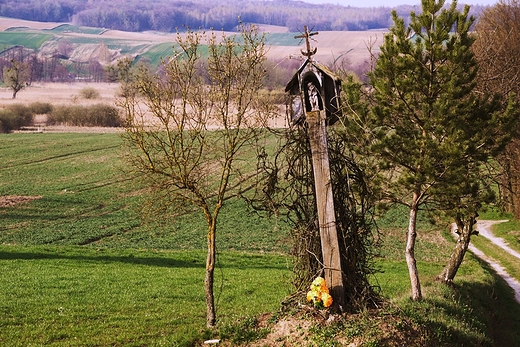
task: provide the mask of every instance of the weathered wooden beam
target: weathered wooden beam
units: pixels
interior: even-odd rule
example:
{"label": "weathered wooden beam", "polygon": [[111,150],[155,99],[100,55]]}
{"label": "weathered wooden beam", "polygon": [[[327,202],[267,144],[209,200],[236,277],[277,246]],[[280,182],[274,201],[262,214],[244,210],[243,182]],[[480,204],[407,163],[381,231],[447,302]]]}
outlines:
{"label": "weathered wooden beam", "polygon": [[343,283],[343,276],[341,262],[341,257],[335,217],[332,185],[331,181],[325,120],[326,116],[325,110],[319,111],[311,111],[306,113],[306,120],[308,124],[308,133],[312,155],[313,168],[315,185],[316,199],[324,268],[324,277],[330,289],[334,301],[333,305],[340,310],[344,308],[345,291]]}

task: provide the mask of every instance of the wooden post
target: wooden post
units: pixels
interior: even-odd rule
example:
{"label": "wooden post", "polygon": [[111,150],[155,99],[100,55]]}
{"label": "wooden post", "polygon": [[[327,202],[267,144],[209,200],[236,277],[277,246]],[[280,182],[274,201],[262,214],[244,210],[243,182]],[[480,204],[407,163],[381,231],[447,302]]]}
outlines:
{"label": "wooden post", "polygon": [[306,113],[306,119],[308,126],[308,133],[312,155],[316,197],[322,252],[324,267],[324,277],[333,297],[335,307],[342,311],[344,306],[345,290],[344,290],[339,243],[336,225],[334,208],[333,193],[331,181],[326,132],[325,118],[326,116],[325,111],[312,111]]}
{"label": "wooden post", "polygon": [[[295,110],[290,111],[294,121],[299,122],[303,112],[308,128],[308,135],[311,149],[320,237],[324,271],[324,277],[333,297],[333,304],[339,311],[343,311],[345,306],[345,292],[341,262],[341,256],[336,225],[332,185],[331,181],[326,130],[326,123],[327,113],[339,109],[339,102],[336,93],[336,86],[333,90],[334,95],[326,95],[331,93],[331,88],[324,88],[324,78],[327,73],[317,68],[317,65],[313,63],[312,56],[316,53],[317,48],[311,49],[310,38],[318,33],[309,31],[306,25],[302,34],[294,37],[306,40],[306,51],[302,50],[302,54],[307,57],[307,60],[288,84],[285,91],[296,97],[294,101],[299,105],[297,112],[293,114]],[[329,101],[335,99],[334,103]]]}

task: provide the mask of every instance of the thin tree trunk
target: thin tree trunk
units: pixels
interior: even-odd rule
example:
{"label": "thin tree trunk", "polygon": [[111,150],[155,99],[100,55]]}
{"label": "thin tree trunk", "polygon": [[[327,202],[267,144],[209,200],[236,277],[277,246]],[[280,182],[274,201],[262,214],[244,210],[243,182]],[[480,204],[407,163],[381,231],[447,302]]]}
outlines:
{"label": "thin tree trunk", "polygon": [[406,260],[408,267],[411,284],[412,296],[412,300],[422,300],[422,295],[418,272],[416,261],[414,253],[415,243],[417,234],[416,230],[416,226],[418,210],[418,204],[420,192],[416,189],[413,194],[413,198],[412,203],[410,209],[409,224],[408,229],[406,251]]}
{"label": "thin tree trunk", "polygon": [[476,216],[470,216],[467,221],[464,221],[460,218],[456,217],[457,232],[458,236],[457,241],[455,247],[447,264],[441,273],[437,277],[438,280],[443,282],[446,284],[451,284],[463,260],[469,245],[471,236],[474,234],[473,227],[476,222]]}
{"label": "thin tree trunk", "polygon": [[500,186],[501,190],[502,199],[504,202],[506,211],[513,213],[516,219],[520,219],[520,175],[517,169],[520,164],[520,141],[517,139],[513,139],[508,145],[503,155],[500,160],[504,173],[503,173]]}
{"label": "thin tree trunk", "polygon": [[216,318],[214,300],[214,294],[213,290],[214,282],[214,272],[216,256],[216,239],[215,235],[216,231],[216,222],[214,219],[208,227],[208,249],[206,265],[206,274],[204,283],[205,289],[207,312],[207,327],[211,328],[215,326]]}

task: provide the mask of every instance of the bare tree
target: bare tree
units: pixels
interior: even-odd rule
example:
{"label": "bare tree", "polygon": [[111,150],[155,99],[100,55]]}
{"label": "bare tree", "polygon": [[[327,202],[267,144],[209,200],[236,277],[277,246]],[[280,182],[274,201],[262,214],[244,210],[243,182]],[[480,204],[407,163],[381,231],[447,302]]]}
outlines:
{"label": "bare tree", "polygon": [[106,77],[106,73],[103,67],[100,63],[100,62],[96,60],[91,58],[88,62],[88,69],[91,76],[94,82],[101,82],[105,81]]}
{"label": "bare tree", "polygon": [[[483,11],[476,26],[476,40],[473,46],[474,52],[479,64],[479,71],[477,77],[477,90],[481,93],[498,93],[506,96],[511,93],[515,94],[518,100],[520,92],[520,0],[501,0],[496,4]],[[516,218],[520,218],[520,174],[517,169],[520,164],[520,139],[514,138],[508,145],[504,153],[499,159],[503,169],[500,190],[507,211],[513,212]]]}
{"label": "bare tree", "polygon": [[10,60],[10,66],[5,66],[3,70],[3,76],[4,82],[13,92],[12,98],[15,99],[18,92],[24,88],[29,84],[30,78],[29,68],[28,64],[21,61],[15,60]]}
{"label": "bare tree", "polygon": [[[218,216],[226,201],[231,197],[242,193],[254,184],[250,180],[255,176],[254,161],[247,147],[260,135],[271,108],[270,104],[262,100],[259,90],[262,86],[265,72],[263,65],[265,59],[264,38],[252,27],[242,26],[240,34],[231,36],[190,32],[177,38],[178,48],[174,56],[164,61],[161,74],[151,73],[145,65],[141,66],[135,76],[127,79],[126,88],[132,87],[137,93],[125,92],[120,103],[126,114],[126,132],[124,137],[129,148],[129,160],[136,172],[146,179],[162,199],[157,199],[161,207],[179,209],[186,206],[195,207],[202,212],[207,224],[207,251],[205,285],[208,327],[214,326],[216,320],[213,290]],[[207,40],[207,58],[203,58],[202,43]]]}

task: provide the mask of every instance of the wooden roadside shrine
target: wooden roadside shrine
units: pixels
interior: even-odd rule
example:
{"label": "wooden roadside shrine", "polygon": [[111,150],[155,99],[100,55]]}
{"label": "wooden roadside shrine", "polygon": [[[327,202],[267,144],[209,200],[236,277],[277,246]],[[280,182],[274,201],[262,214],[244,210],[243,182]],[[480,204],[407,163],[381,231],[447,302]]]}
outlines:
{"label": "wooden roadside shrine", "polygon": [[341,80],[325,67],[312,59],[318,48],[310,49],[310,37],[319,34],[315,32],[309,32],[308,27],[304,26],[304,34],[294,37],[306,40],[306,51],[302,50],[302,54],[307,57],[293,78],[288,83],[285,90],[291,96],[290,112],[292,125],[299,125],[306,124],[311,149],[320,237],[322,252],[324,272],[323,276],[330,289],[334,301],[333,305],[342,312],[344,307],[345,292],[340,249],[336,223],[330,171],[326,130],[326,125],[330,125],[337,121],[341,115],[339,94],[341,86]]}

